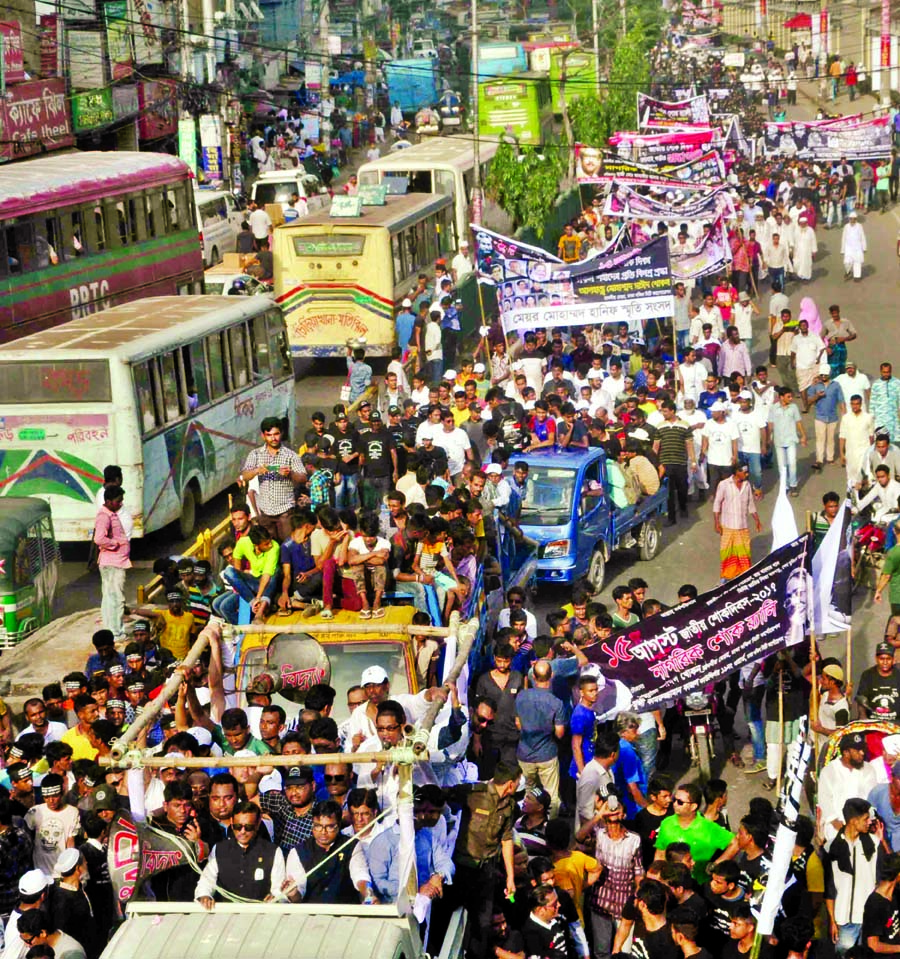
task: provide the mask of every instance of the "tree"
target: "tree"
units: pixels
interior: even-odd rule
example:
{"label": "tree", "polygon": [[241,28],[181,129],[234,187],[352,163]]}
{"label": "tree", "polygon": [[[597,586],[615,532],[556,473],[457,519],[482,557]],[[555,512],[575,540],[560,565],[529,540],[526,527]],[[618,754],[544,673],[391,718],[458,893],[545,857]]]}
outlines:
{"label": "tree", "polygon": [[513,228],[531,227],[539,238],[543,235],[547,215],[558,195],[560,182],[564,169],[561,150],[551,147],[544,153],[537,147],[520,147],[504,141],[499,146],[492,162],[485,186],[488,196],[499,204],[513,220]]}

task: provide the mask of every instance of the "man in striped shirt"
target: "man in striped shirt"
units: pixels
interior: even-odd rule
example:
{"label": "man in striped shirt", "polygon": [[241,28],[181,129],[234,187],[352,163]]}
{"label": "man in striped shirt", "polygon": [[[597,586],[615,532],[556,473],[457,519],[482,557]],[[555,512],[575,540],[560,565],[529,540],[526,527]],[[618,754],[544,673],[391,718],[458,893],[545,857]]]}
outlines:
{"label": "man in striped shirt", "polygon": [[668,526],[677,524],[676,501],[682,516],[687,516],[688,480],[688,468],[696,468],[695,451],[690,427],[677,417],[675,403],[671,400],[667,399],[661,402],[660,408],[664,421],[656,426],[657,435],[653,450],[658,454],[660,464],[665,467],[665,475],[668,480]]}
{"label": "man in striped shirt", "polygon": [[761,524],[751,486],[748,481],[750,467],[745,463],[739,463],[733,475],[723,480],[718,486],[714,502],[714,520],[716,532],[720,535],[720,575],[723,582],[734,578],[751,568],[751,543],[748,518],[753,515],[757,532],[761,531]]}

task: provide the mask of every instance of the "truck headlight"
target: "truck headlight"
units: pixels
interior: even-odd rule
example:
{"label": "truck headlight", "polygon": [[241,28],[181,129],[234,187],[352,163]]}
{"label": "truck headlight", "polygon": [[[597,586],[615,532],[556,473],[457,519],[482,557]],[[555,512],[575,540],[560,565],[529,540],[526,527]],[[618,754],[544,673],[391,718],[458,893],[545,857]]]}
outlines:
{"label": "truck headlight", "polygon": [[562,558],[568,555],[570,551],[570,541],[567,539],[549,542],[545,546],[543,552],[544,558]]}

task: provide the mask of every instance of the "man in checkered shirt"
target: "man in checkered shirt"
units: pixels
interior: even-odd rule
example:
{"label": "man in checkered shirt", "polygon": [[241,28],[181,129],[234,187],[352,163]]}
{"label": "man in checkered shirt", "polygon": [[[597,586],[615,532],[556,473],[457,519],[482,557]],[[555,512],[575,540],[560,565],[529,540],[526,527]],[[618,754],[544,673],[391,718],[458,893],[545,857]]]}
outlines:
{"label": "man in checkered shirt", "polygon": [[282,445],[281,421],[275,417],[267,417],[260,425],[264,445],[251,451],[245,460],[240,476],[244,483],[258,477],[259,489],[256,498],[258,513],[257,521],[278,543],[290,538],[290,516],[296,504],[295,495],[295,486],[306,478],[301,460],[297,453]]}

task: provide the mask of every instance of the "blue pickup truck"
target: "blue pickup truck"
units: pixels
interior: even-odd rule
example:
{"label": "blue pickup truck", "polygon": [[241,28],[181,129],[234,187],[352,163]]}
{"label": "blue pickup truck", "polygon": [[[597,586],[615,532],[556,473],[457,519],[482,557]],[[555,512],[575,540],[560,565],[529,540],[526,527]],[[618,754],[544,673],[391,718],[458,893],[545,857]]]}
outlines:
{"label": "blue pickup truck", "polygon": [[586,574],[596,590],[602,589],[606,564],[613,552],[619,549],[636,547],[642,560],[649,561],[655,557],[660,547],[660,519],[667,506],[667,488],[664,481],[656,493],[624,509],[616,508],[609,499],[605,452],[597,447],[576,451],[542,450],[515,456],[512,462],[523,461],[529,465],[529,476],[523,500],[520,521],[522,532],[539,544],[537,582],[568,583]]}

